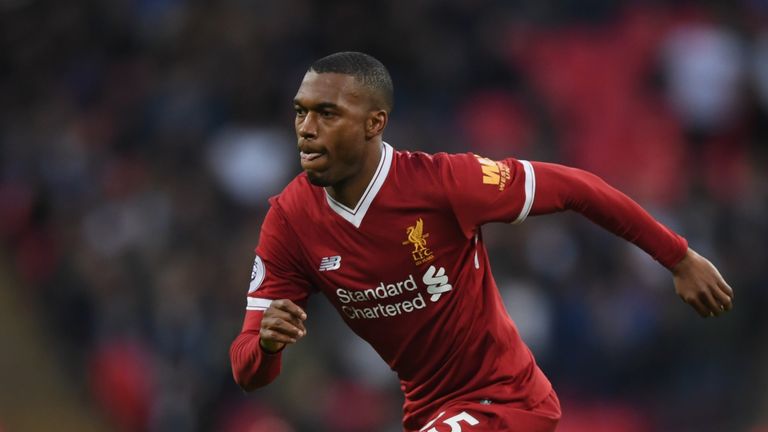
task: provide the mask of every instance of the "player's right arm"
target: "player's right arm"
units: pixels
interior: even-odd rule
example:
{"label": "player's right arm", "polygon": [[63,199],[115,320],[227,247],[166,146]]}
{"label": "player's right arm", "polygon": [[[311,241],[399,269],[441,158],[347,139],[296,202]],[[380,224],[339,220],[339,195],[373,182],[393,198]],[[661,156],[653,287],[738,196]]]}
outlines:
{"label": "player's right arm", "polygon": [[304,305],[311,291],[309,283],[303,274],[297,250],[295,236],[282,215],[275,209],[274,202],[262,225],[247,300],[245,320],[241,331],[230,346],[230,357],[234,379],[244,390],[249,391],[267,385],[280,374],[282,350],[288,345],[296,342],[306,334]]}
{"label": "player's right arm", "polygon": [[247,311],[243,329],[233,342],[230,348],[230,356],[234,379],[244,390],[249,391],[267,385],[279,375],[281,366],[281,352],[286,345],[295,343],[307,333],[304,324],[306,313],[298,305],[287,299],[273,300],[265,311]]}

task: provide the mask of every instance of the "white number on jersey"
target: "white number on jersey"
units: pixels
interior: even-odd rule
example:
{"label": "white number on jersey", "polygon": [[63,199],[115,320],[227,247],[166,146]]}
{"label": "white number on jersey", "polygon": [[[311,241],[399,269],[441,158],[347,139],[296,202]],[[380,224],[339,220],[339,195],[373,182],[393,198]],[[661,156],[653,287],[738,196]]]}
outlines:
{"label": "white number on jersey", "polygon": [[[466,422],[469,426],[473,426],[479,424],[479,421],[463,410],[461,413],[446,419],[442,421],[442,423],[451,427],[450,432],[462,432],[461,422]],[[420,430],[420,432],[441,432],[435,427],[431,427],[435,422],[443,416],[446,412],[441,412],[436,418],[431,421]]]}

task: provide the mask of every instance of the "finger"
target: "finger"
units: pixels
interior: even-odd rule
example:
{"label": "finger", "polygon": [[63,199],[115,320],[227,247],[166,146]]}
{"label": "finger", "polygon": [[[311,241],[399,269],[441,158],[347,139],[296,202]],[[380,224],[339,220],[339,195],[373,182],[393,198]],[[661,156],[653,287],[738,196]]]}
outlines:
{"label": "finger", "polygon": [[262,341],[273,343],[290,344],[296,343],[298,339],[290,336],[281,332],[270,329],[262,329],[260,332],[260,337]]}
{"label": "finger", "polygon": [[287,312],[303,321],[307,319],[306,313],[298,306],[290,300],[286,299],[281,299],[279,300],[274,300],[270,306],[283,311]]}
{"label": "finger", "polygon": [[262,320],[262,330],[268,330],[278,332],[297,339],[304,336],[305,331],[288,321],[277,317],[270,317]]}
{"label": "finger", "polygon": [[269,322],[274,319],[280,319],[285,321],[293,325],[298,328],[305,333],[306,331],[303,321],[299,318],[283,310],[278,309],[274,308],[269,308],[265,313],[262,322],[266,321]]}
{"label": "finger", "polygon": [[720,304],[720,308],[724,311],[729,311],[732,307],[732,301],[730,297],[723,291],[719,287],[712,289],[712,293],[716,301]]}
{"label": "finger", "polygon": [[726,294],[732,300],[734,297],[734,292],[733,290],[725,280],[721,279],[718,283],[718,288]]}
{"label": "finger", "polygon": [[719,303],[715,299],[711,292],[708,289],[699,293],[699,299],[706,309],[707,315],[712,316],[710,315],[719,316],[722,312],[722,310]]}
{"label": "finger", "polygon": [[690,305],[701,317],[705,318],[709,316],[709,311],[707,311],[705,307],[696,299],[693,299],[689,300],[683,299],[686,303]]}

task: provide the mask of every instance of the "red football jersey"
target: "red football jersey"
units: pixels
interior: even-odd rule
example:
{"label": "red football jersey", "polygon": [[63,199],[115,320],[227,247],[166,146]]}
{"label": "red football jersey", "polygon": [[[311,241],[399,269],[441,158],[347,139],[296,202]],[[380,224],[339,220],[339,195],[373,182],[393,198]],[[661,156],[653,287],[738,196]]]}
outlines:
{"label": "red football jersey", "polygon": [[[368,342],[398,375],[405,395],[404,424],[408,429],[418,429],[447,401],[488,399],[501,403],[515,402],[528,407],[546,398],[552,386],[538,367],[504,307],[491,272],[480,228],[485,222],[521,222],[528,216],[533,200],[537,181],[531,163],[514,159],[493,161],[470,154],[428,154],[396,151],[385,143],[378,169],[355,209],[334,201],[323,188],[312,186],[304,173],[296,177],[272,203],[261,229],[247,305],[248,314],[261,314],[274,299],[288,298],[303,307],[309,295],[318,291],[327,297],[353,331]],[[258,330],[258,320],[246,320],[245,329]]]}

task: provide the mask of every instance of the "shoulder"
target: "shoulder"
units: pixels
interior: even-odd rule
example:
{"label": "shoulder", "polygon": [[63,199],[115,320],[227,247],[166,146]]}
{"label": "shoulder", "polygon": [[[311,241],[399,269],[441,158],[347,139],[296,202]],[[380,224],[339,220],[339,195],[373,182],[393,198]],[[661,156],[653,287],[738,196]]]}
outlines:
{"label": "shoulder", "polygon": [[315,196],[317,191],[322,189],[311,185],[305,173],[300,173],[278,194],[269,199],[270,206],[261,224],[259,245],[263,248],[268,244],[281,244],[286,235],[297,239],[298,231],[306,221],[316,217],[318,205],[312,205],[316,200]]}
{"label": "shoulder", "polygon": [[479,170],[483,161],[481,157],[469,152],[465,153],[452,153],[440,152],[432,154],[418,151],[396,151],[395,158],[397,169],[399,175],[406,175],[410,174],[422,177],[428,176],[432,176],[438,179],[448,176],[456,175],[468,170]]}
{"label": "shoulder", "polygon": [[399,170],[414,170],[418,171],[431,170],[438,171],[458,166],[470,164],[477,165],[480,158],[472,153],[452,153],[440,152],[431,154],[419,151],[395,151],[395,160]]}
{"label": "shoulder", "polygon": [[312,212],[315,205],[322,196],[322,188],[314,186],[309,182],[306,173],[302,172],[295,177],[280,193],[270,198],[269,201],[271,208],[280,213],[284,218],[289,219],[293,217],[306,215],[307,212]]}

